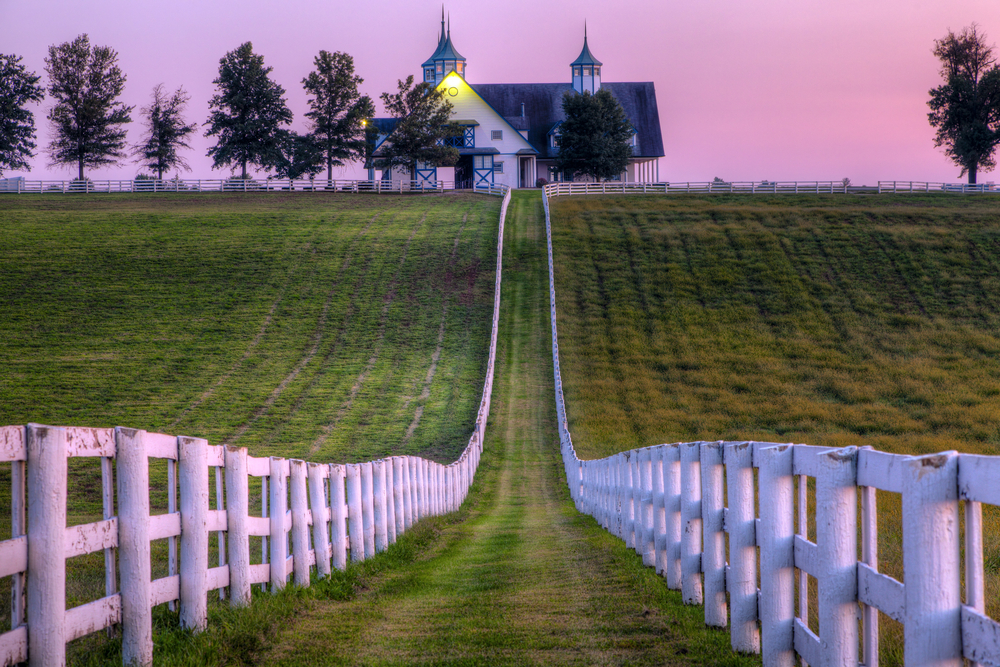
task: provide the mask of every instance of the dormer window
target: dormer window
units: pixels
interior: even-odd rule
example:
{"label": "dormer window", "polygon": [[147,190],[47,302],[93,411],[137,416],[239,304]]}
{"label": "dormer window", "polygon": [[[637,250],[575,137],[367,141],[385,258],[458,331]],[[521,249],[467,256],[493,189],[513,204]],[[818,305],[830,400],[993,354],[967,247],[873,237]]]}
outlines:
{"label": "dormer window", "polygon": [[443,73],[443,63],[437,63],[436,66],[436,70],[438,74]]}
{"label": "dormer window", "polygon": [[560,147],[559,146],[559,136],[554,134],[550,136],[550,141],[551,147],[556,148]]}
{"label": "dormer window", "polygon": [[577,77],[581,75],[581,67],[577,66],[573,68],[573,75]]}
{"label": "dormer window", "polygon": [[429,82],[433,82],[435,79],[435,72],[433,68],[425,68],[425,81]]}
{"label": "dormer window", "polygon": [[464,67],[464,63],[458,61],[457,66],[457,72],[462,75]]}
{"label": "dormer window", "polygon": [[601,74],[601,68],[599,67],[594,67],[593,72],[595,77],[596,76],[600,76]]}
{"label": "dormer window", "polygon": [[592,68],[588,66],[587,66],[583,68],[583,75],[586,76],[591,76],[592,74]]}

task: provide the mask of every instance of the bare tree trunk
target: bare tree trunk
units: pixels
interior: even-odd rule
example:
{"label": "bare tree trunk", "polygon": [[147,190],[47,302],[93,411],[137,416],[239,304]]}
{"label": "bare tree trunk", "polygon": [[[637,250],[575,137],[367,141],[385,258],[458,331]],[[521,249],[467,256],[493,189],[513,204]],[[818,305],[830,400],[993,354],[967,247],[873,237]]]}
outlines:
{"label": "bare tree trunk", "polygon": [[968,183],[973,185],[977,183],[977,174],[978,164],[971,164],[968,169]]}
{"label": "bare tree trunk", "polygon": [[242,170],[241,180],[246,180],[247,178],[247,163],[245,159],[241,164]]}
{"label": "bare tree trunk", "polygon": [[83,181],[84,179],[84,161],[82,157],[78,161],[78,180]]}

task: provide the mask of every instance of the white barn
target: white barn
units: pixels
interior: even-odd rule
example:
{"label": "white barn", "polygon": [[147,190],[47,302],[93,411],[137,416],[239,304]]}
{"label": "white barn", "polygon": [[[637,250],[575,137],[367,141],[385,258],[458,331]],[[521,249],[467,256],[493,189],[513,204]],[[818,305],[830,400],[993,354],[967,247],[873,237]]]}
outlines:
{"label": "white barn", "polygon": [[[453,107],[452,118],[466,129],[455,142],[461,157],[454,167],[419,166],[413,179],[453,181],[460,187],[504,184],[513,187],[535,187],[541,178],[548,182],[567,180],[573,176],[561,173],[554,164],[558,149],[559,126],[564,119],[562,100],[565,93],[608,89],[621,104],[633,127],[633,156],[619,180],[648,182],[658,180],[658,160],[664,153],[654,86],[652,82],[626,83],[602,83],[602,63],[591,54],[585,31],[583,48],[578,58],[570,64],[570,77],[567,83],[535,84],[470,84],[466,79],[467,63],[454,46],[443,17],[436,51],[421,65],[423,80],[443,90]],[[373,120],[380,131],[374,156],[384,141],[390,141],[395,121],[390,118],[378,118]],[[409,179],[410,175],[384,172],[382,179]]]}

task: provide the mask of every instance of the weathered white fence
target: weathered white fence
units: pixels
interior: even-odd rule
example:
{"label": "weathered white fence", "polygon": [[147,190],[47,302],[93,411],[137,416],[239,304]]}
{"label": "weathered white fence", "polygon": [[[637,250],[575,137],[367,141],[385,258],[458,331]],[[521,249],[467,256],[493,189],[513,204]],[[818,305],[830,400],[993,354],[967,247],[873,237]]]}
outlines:
{"label": "weathered white fence", "polygon": [[786,182],[760,181],[756,182],[662,182],[655,183],[619,182],[584,183],[568,182],[546,184],[543,188],[546,197],[573,195],[625,193],[629,194],[667,194],[694,193],[721,194],[725,193],[758,194],[837,194],[935,192],[979,194],[988,193],[998,194],[1000,190],[992,183],[970,185],[966,184],[934,183],[907,181],[879,181],[878,186],[850,185],[840,181],[812,182],[790,181]]}
{"label": "weathered white fence", "polygon": [[[947,452],[925,456],[894,455],[867,448],[829,449],[805,445],[758,442],[694,442],[645,447],[597,460],[578,459],[568,430],[559,361],[550,218],[545,197],[555,394],[561,447],[570,493],[577,507],[638,552],[690,604],[704,604],[706,625],[729,628],[734,651],[761,653],[765,666],[793,666],[798,659],[812,666],[878,667],[878,610],[904,624],[905,664],[962,667],[963,658],[978,664],[1000,665],[1000,624],[985,615],[982,503],[1000,505],[1000,458]],[[902,495],[904,583],[878,571],[876,488]],[[809,576],[817,579],[818,634],[809,629]],[[814,479],[815,542],[808,540],[808,478]],[[964,512],[964,537],[960,529],[960,510]]]}
{"label": "weathered white fence", "polygon": [[[122,180],[93,180],[32,181],[20,177],[9,179],[0,179],[0,193],[28,194],[91,193],[163,193],[186,192],[286,192],[290,191],[307,192],[397,193],[429,193],[455,189],[455,183],[450,181],[423,180],[407,181],[300,179],[220,179]],[[504,186],[480,186],[470,190],[502,195]]]}
{"label": "weathered white fence", "polygon": [[[12,577],[12,629],[0,635],[0,665],[28,662],[32,667],[64,665],[66,642],[120,623],[125,665],[152,664],[152,606],[179,603],[181,626],[198,631],[206,627],[208,592],[226,589],[232,606],[249,605],[252,584],[269,585],[273,592],[284,588],[291,574],[293,584],[308,587],[313,566],[320,577],[384,550],[419,519],[457,510],[468,493],[480,460],[491,399],[498,332],[504,225],[511,192],[504,186],[499,223],[492,328],[484,388],[473,432],[460,458],[448,466],[410,455],[353,464],[321,464],[277,457],[253,458],[245,447],[212,446],[205,439],[158,434],[130,428],[53,427],[34,424],[0,427],[0,461],[12,464],[12,539],[0,541],[0,577]],[[67,462],[70,457],[97,457],[101,460],[104,520],[67,528]],[[103,551],[105,562],[105,597],[66,609],[66,559]],[[149,459],[167,459],[168,513],[150,515]],[[150,542],[168,538],[169,576],[152,580]],[[262,536],[262,563],[251,564],[250,536]],[[219,565],[209,568],[209,535],[219,535]],[[250,508],[250,478],[260,478],[260,508]],[[209,483],[214,478],[216,503],[210,508]]]}

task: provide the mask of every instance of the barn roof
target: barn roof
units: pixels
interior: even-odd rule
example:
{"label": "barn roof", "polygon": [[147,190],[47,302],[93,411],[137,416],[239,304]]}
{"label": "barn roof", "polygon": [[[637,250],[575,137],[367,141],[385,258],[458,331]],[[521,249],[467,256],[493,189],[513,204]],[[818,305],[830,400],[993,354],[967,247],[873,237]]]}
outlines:
{"label": "barn roof", "polygon": [[[571,83],[550,83],[546,84],[470,84],[479,95],[504,117],[521,117],[522,105],[529,127],[528,140],[539,152],[539,158],[554,158],[557,150],[550,149],[547,135],[553,126],[565,119],[562,107],[563,94],[573,90]],[[663,143],[653,82],[633,82],[611,83],[604,82],[600,88],[609,90],[622,106],[627,117],[638,135],[635,157],[664,157]]]}

